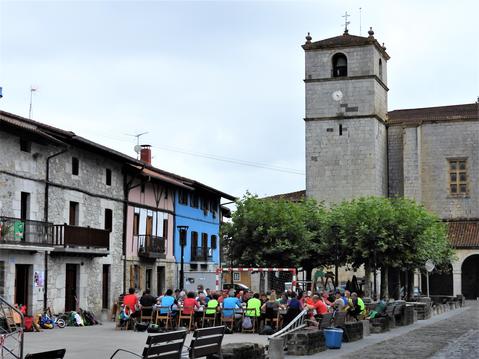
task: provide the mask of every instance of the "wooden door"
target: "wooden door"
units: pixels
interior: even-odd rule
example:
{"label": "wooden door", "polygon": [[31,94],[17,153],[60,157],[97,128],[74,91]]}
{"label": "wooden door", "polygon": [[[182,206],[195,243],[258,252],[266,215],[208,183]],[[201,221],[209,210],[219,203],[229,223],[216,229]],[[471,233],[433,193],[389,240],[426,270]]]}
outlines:
{"label": "wooden door", "polygon": [[102,308],[104,309],[108,309],[109,307],[109,279],[110,265],[106,264],[103,265],[102,284]]}
{"label": "wooden door", "polygon": [[77,264],[66,264],[66,272],[65,295],[65,312],[71,311],[75,311],[77,306],[77,300],[76,302],[77,294]]}

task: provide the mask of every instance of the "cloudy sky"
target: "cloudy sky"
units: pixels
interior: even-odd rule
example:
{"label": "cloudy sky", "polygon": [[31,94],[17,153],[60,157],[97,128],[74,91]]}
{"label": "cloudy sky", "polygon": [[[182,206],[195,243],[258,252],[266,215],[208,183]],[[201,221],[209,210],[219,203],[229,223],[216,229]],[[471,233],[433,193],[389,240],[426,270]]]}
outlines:
{"label": "cloudy sky", "polygon": [[68,130],[133,156],[136,139],[127,135],[148,132],[140,141],[153,145],[153,161],[156,166],[200,181],[232,194],[241,196],[247,189],[262,196],[304,189],[304,53],[300,46],[307,32],[311,32],[314,41],[342,34],[343,12],[350,12],[350,33],[360,35],[360,12],[363,36],[371,25],[379,42],[384,42],[391,57],[388,64],[389,110],[475,102],[479,94],[478,1],[433,1],[240,1],[194,2],[136,1],[0,1],[0,82],[4,96],[0,101],[0,109],[28,117],[31,85],[39,89],[33,95],[33,119]]}

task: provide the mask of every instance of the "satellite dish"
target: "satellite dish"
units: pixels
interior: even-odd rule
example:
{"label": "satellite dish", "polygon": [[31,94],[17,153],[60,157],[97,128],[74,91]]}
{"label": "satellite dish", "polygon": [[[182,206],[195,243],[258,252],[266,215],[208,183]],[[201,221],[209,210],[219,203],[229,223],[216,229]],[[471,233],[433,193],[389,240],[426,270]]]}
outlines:
{"label": "satellite dish", "polygon": [[425,268],[428,272],[432,272],[434,270],[435,266],[434,262],[432,260],[428,259],[425,264]]}
{"label": "satellite dish", "polygon": [[137,154],[140,153],[141,149],[141,146],[139,145],[135,145],[134,148],[134,150]]}

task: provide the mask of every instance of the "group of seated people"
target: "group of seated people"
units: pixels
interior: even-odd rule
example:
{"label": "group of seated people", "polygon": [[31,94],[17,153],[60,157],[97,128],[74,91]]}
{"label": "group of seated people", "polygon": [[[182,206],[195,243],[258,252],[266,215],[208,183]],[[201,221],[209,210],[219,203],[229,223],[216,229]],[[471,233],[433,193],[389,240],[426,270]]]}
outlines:
{"label": "group of seated people", "polygon": [[174,319],[178,317],[181,309],[181,315],[192,316],[195,327],[204,325],[204,317],[214,318],[216,324],[220,324],[226,318],[233,322],[235,330],[240,330],[246,317],[259,330],[266,322],[277,329],[290,323],[303,309],[307,309],[310,317],[317,317],[329,312],[346,311],[351,317],[356,319],[365,314],[365,306],[363,301],[356,293],[347,291],[323,292],[314,295],[310,292],[301,292],[287,291],[279,295],[273,290],[261,294],[248,291],[242,291],[226,290],[217,292],[213,290],[200,288],[195,292],[188,292],[168,289],[164,294],[158,297],[152,295],[149,289],[146,289],[141,297],[136,296],[134,288],[130,288],[129,293],[123,297],[123,305],[130,309],[129,317],[139,317],[142,307],[146,308],[161,315],[168,314]]}

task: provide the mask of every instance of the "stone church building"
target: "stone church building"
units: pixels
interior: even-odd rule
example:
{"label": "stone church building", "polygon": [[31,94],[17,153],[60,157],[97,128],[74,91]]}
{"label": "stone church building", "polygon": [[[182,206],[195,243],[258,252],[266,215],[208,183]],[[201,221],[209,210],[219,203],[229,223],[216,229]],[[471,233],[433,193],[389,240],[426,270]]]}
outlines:
{"label": "stone church building", "polygon": [[289,194],[295,197],[306,195],[329,205],[361,196],[404,196],[414,199],[436,213],[448,224],[450,240],[456,250],[457,261],[452,264],[452,273],[441,275],[435,274],[431,276],[431,294],[452,295],[463,294],[469,298],[479,297],[479,114],[478,103],[388,111],[388,93],[387,62],[390,58],[385,48],[375,38],[371,29],[366,37],[350,35],[347,31],[342,35],[314,42],[309,34],[303,47],[305,54],[305,80],[306,191]]}

